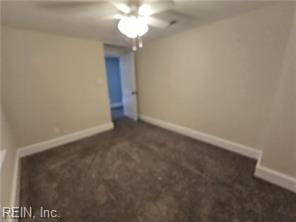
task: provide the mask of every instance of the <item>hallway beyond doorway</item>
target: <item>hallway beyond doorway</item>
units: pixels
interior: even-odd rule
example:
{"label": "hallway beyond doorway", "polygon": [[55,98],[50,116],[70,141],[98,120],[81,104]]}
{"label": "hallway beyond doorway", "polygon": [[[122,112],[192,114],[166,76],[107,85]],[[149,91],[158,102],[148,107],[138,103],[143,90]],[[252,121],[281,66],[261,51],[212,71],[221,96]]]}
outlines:
{"label": "hallway beyond doorway", "polygon": [[123,106],[119,106],[121,107],[111,108],[112,120],[114,121],[124,118],[124,115]]}

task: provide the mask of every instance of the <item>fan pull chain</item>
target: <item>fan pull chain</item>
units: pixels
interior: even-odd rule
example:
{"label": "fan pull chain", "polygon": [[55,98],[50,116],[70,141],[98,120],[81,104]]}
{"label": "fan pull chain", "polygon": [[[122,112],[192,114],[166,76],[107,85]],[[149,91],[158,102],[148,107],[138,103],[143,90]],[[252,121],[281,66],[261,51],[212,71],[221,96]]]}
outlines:
{"label": "fan pull chain", "polygon": [[132,50],[135,51],[137,50],[136,38],[134,38],[132,39],[133,47],[132,45]]}
{"label": "fan pull chain", "polygon": [[138,38],[133,38],[132,41],[132,50],[135,51],[137,50],[137,40],[138,42],[138,48],[142,48],[143,46],[143,41],[141,36],[136,37]]}
{"label": "fan pull chain", "polygon": [[139,48],[142,48],[143,47],[143,43],[142,38],[141,36],[138,36],[138,44]]}

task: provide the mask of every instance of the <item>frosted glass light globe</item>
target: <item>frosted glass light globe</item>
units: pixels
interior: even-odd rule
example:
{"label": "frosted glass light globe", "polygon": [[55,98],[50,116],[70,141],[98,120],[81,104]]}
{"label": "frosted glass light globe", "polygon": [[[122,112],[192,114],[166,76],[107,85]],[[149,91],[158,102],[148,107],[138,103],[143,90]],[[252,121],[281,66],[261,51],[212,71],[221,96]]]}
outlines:
{"label": "frosted glass light globe", "polygon": [[125,35],[130,38],[136,38],[137,36],[141,36],[145,34],[148,30],[149,29],[146,21],[144,18],[132,16],[125,16],[119,21],[118,26],[119,31]]}

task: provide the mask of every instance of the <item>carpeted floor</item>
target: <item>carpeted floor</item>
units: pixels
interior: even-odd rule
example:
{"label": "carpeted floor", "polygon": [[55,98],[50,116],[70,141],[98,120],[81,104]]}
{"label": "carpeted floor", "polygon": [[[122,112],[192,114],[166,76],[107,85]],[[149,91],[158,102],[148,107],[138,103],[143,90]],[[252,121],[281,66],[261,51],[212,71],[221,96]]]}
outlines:
{"label": "carpeted floor", "polygon": [[[114,130],[22,159],[21,194],[21,205],[36,207],[37,217],[34,221],[97,222],[250,222],[296,222],[296,195],[278,187],[253,177],[255,161],[207,144],[143,123],[135,123],[124,119],[117,122]],[[38,219],[38,209],[41,205],[49,209],[56,209],[61,217],[57,219]]]}

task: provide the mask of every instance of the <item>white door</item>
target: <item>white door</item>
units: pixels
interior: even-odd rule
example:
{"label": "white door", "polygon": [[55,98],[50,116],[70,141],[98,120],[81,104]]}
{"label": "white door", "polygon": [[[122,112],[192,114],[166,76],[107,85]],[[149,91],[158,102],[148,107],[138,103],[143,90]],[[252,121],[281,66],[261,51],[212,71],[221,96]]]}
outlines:
{"label": "white door", "polygon": [[136,121],[138,118],[137,96],[136,80],[135,71],[135,57],[133,51],[128,53],[120,56],[120,68],[121,72],[122,92],[122,97],[124,109],[124,115]]}

